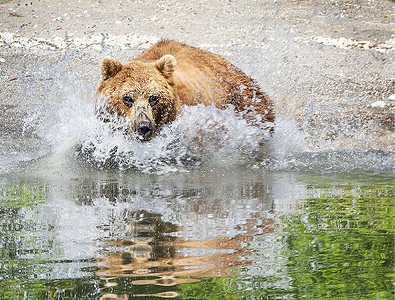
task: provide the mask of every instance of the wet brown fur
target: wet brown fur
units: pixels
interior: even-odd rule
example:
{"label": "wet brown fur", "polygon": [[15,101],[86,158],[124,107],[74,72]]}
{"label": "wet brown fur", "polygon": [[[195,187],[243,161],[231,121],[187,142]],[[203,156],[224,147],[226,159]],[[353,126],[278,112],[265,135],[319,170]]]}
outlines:
{"label": "wet brown fur", "polygon": [[[195,105],[200,104],[213,105],[219,108],[224,108],[230,104],[234,105],[236,112],[247,112],[244,116],[252,125],[257,122],[248,112],[254,113],[260,116],[262,123],[274,121],[273,103],[269,98],[250,77],[218,55],[174,41],[165,40],[157,43],[134,59],[123,64],[113,59],[103,60],[102,67],[103,80],[98,88],[98,92],[108,97],[110,109],[121,115],[127,116],[132,114],[132,109],[123,104],[122,97],[125,93],[133,92],[135,102],[145,106],[148,98],[152,93],[160,95],[160,102],[152,108],[152,118],[154,119],[156,128],[175,119],[182,105]],[[172,60],[172,55],[177,61]]]}

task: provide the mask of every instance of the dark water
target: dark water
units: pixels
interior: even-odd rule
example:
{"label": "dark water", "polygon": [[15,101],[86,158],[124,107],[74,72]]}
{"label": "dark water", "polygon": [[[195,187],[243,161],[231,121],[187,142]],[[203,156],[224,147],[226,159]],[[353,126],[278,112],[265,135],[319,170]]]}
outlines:
{"label": "dark water", "polygon": [[392,299],[394,277],[394,175],[365,174],[322,175],[235,169],[230,172],[202,168],[191,172],[166,175],[143,174],[139,172],[87,172],[72,176],[27,174],[2,178],[0,187],[1,207],[1,240],[0,299],[129,299],[134,298],[227,299]]}

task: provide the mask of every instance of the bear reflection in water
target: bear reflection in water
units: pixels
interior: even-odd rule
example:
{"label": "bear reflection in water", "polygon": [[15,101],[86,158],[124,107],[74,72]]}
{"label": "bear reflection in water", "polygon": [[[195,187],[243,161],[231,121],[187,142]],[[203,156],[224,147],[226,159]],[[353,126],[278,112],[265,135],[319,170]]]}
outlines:
{"label": "bear reflection in water", "polygon": [[[161,126],[174,120],[179,114],[183,105],[212,105],[221,109],[233,105],[235,112],[241,115],[251,124],[272,131],[274,119],[273,104],[269,98],[251,78],[220,56],[203,50],[173,41],[165,40],[157,43],[136,58],[123,64],[113,58],[108,57],[103,59],[101,66],[103,79],[97,90],[98,94],[104,95],[106,103],[105,108],[108,113],[119,116],[125,119],[129,131],[133,132],[143,141],[150,140],[157,132]],[[104,113],[100,114],[104,121],[108,121]]]}
{"label": "bear reflection in water", "polygon": [[[238,176],[225,179],[228,184],[219,184],[215,178],[189,177],[190,181],[182,175],[172,179],[141,174],[138,178],[125,176],[122,180],[104,179],[96,181],[77,181],[73,187],[71,197],[77,201],[77,205],[91,207],[96,211],[95,216],[99,216],[95,227],[98,231],[96,262],[97,269],[96,274],[109,288],[114,285],[126,285],[117,290],[121,295],[104,294],[102,299],[127,299],[129,293],[149,292],[151,286],[158,286],[151,291],[165,291],[167,295],[155,295],[159,297],[171,297],[171,286],[196,282],[205,278],[216,278],[235,275],[241,270],[248,272],[249,268],[255,268],[256,258],[259,254],[255,245],[265,240],[271,241],[274,225],[273,213],[274,205],[269,196],[273,192],[269,187],[270,178],[257,176],[252,183]],[[178,290],[179,285],[173,289]]]}
{"label": "bear reflection in water", "polygon": [[[123,277],[135,278],[131,283],[135,285],[148,285],[171,286],[184,283],[191,283],[201,281],[197,278],[208,277],[218,277],[235,275],[234,269],[249,266],[253,262],[246,257],[253,251],[246,247],[246,243],[251,242],[255,236],[273,232],[273,220],[260,218],[252,215],[243,226],[243,233],[232,237],[217,237],[212,239],[196,240],[184,240],[171,234],[181,231],[182,228],[171,223],[162,221],[160,215],[137,210],[128,217],[132,221],[129,225],[128,232],[129,239],[108,241],[107,245],[114,249],[123,249],[124,251],[110,253],[103,257],[97,258],[97,264],[100,269],[96,274],[103,279],[109,279]],[[170,295],[156,295],[157,297],[172,297]]]}

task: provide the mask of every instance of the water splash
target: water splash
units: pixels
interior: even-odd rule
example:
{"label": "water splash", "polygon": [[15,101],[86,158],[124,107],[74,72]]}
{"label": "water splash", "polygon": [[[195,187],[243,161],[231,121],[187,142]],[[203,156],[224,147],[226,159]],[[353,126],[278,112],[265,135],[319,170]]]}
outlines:
{"label": "water splash", "polygon": [[173,122],[162,127],[155,139],[143,143],[129,135],[124,134],[125,124],[122,119],[109,116],[112,122],[102,123],[96,119],[90,125],[96,124],[92,128],[84,127],[88,130],[80,136],[80,143],[74,153],[81,158],[101,168],[113,167],[123,169],[137,169],[144,172],[155,172],[164,173],[178,171],[184,171],[198,166],[207,161],[226,164],[241,161],[245,158],[257,158],[267,151],[263,149],[270,138],[268,133],[264,130],[256,127],[249,126],[246,121],[236,116],[231,106],[225,110],[220,110],[212,106],[199,105],[191,107],[183,107],[181,115]]}
{"label": "water splash", "polygon": [[29,112],[25,118],[25,132],[33,132],[48,148],[46,155],[46,164],[66,165],[70,159],[79,161],[100,168],[136,169],[145,172],[165,173],[179,171],[185,171],[198,166],[207,161],[213,161],[223,165],[239,163],[251,159],[259,159],[267,155],[267,147],[271,138],[267,131],[257,127],[251,126],[240,116],[236,116],[232,107],[220,110],[212,106],[201,106],[183,107],[181,115],[173,122],[162,127],[157,136],[150,141],[142,143],[137,139],[130,135],[125,134],[126,124],[122,118],[108,115],[106,117],[111,122],[102,122],[98,117],[96,111],[105,105],[102,99],[97,100],[95,95],[89,88],[74,80],[76,74],[68,73],[54,69],[37,72],[42,76],[52,78],[53,85],[48,87],[46,98],[36,98],[36,105],[30,105]]}
{"label": "water splash", "polygon": [[[51,78],[50,83],[44,86],[44,92],[37,93],[43,86],[32,86],[32,93],[37,95],[35,100],[21,106],[27,112],[24,122],[24,131],[35,135],[42,146],[37,153],[45,157],[45,166],[53,165],[53,169],[61,169],[77,161],[95,168],[103,169],[112,168],[123,170],[136,170],[149,173],[157,173],[182,172],[203,166],[210,168],[232,168],[236,166],[274,170],[294,170],[328,172],[359,170],[372,171],[394,168],[393,152],[369,149],[361,150],[324,149],[319,151],[310,151],[306,141],[306,129],[300,129],[293,120],[277,118],[274,132],[272,136],[264,129],[249,125],[242,117],[236,116],[232,107],[222,110],[209,106],[200,105],[188,107],[183,107],[181,115],[173,122],[162,127],[157,136],[150,141],[144,143],[125,134],[125,124],[124,119],[110,116],[111,122],[102,122],[97,116],[96,109],[103,101],[98,102],[92,89],[75,80],[76,74],[71,72],[67,73],[58,68],[42,68],[31,78],[32,82],[43,84],[42,78]],[[38,159],[35,154],[31,159]]]}

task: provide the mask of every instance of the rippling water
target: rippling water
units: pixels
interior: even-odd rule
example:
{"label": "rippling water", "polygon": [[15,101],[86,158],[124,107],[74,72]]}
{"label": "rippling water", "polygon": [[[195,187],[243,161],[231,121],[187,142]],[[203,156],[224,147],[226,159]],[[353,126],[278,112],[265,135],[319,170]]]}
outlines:
{"label": "rippling water", "polygon": [[394,153],[372,149],[327,149],[313,152],[304,141],[304,132],[292,121],[278,119],[274,136],[269,136],[264,130],[249,126],[230,109],[222,111],[211,107],[185,107],[177,121],[164,127],[152,141],[144,143],[125,137],[121,131],[113,131],[112,124],[100,122],[95,115],[95,97],[89,89],[72,80],[73,76],[60,71],[43,70],[36,75],[51,79],[51,83],[45,85],[45,93],[41,93],[39,77],[31,79],[31,101],[20,106],[20,116],[4,114],[9,121],[18,125],[10,128],[1,140],[0,159],[0,191],[1,237],[0,298],[9,299],[84,298],[101,299],[154,298],[173,297],[183,299],[290,299],[297,298],[320,299],[389,299],[393,297],[394,237]]}

